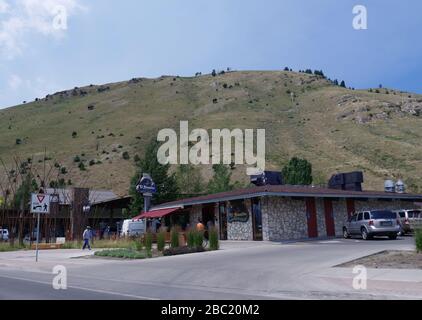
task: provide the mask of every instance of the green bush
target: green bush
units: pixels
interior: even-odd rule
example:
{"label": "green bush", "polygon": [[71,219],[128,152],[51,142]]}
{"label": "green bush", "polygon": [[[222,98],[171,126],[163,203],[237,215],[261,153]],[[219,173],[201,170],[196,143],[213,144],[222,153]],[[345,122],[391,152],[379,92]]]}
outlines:
{"label": "green bush", "polygon": [[196,234],[195,236],[196,231],[192,229],[190,229],[189,231],[188,229],[187,236],[187,244],[189,248],[193,248],[196,247],[195,242],[195,238]]}
{"label": "green bush", "polygon": [[415,231],[415,236],[416,246],[418,253],[422,253],[422,228],[420,228]]}
{"label": "green bush", "polygon": [[139,240],[141,239],[135,239],[134,242],[134,249],[137,251],[142,251],[143,247],[143,245],[142,241]]}
{"label": "green bush", "polygon": [[177,228],[173,228],[171,231],[171,248],[178,248],[179,246],[179,233]]}
{"label": "green bush", "polygon": [[152,255],[152,234],[149,232],[148,231],[145,235],[145,249],[148,256],[151,257]]}
{"label": "green bush", "polygon": [[195,247],[202,247],[203,245],[204,237],[204,233],[199,231],[195,232]]}
{"label": "green bush", "polygon": [[144,253],[142,253],[128,249],[114,249],[112,250],[108,250],[100,251],[95,253],[95,256],[104,257],[120,258],[127,259],[145,259],[146,257]]}
{"label": "green bush", "polygon": [[165,232],[161,231],[157,234],[157,247],[160,252],[164,251],[165,247]]}
{"label": "green bush", "polygon": [[209,232],[209,246],[210,250],[218,250],[219,248],[219,239],[217,230],[214,228],[212,228]]}

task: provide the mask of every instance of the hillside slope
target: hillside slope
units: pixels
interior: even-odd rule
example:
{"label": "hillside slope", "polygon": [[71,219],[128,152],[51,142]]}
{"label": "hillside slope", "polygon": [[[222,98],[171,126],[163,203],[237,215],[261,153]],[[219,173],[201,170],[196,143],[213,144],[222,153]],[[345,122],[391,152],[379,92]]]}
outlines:
{"label": "hillside slope", "polygon": [[[130,81],[98,86],[93,85],[50,95],[38,101],[0,111],[0,156],[7,165],[11,165],[14,156],[23,159],[34,157],[33,163],[40,167],[44,165],[44,150],[47,149],[47,162],[56,161],[67,168],[67,172],[61,176],[66,180],[71,179],[74,185],[84,185],[96,188],[111,189],[120,194],[126,194],[130,178],[134,172],[133,158],[135,154],[142,155],[143,146],[163,128],[175,128],[178,132],[179,120],[189,120],[190,129],[199,128],[267,128],[267,160],[269,169],[279,169],[294,155],[306,157],[314,166],[316,183],[325,183],[330,175],[339,171],[365,170],[365,189],[382,189],[384,178],[403,177],[412,191],[422,191],[422,96],[385,89],[367,91],[356,91],[334,86],[324,78],[302,73],[270,71],[266,72],[249,72],[233,72],[213,77],[209,75],[191,78],[163,77],[156,79],[134,79]],[[234,178],[247,182],[244,168],[238,167],[234,172]],[[86,163],[87,171],[81,171],[73,160],[77,155]],[[211,168],[203,168],[205,180],[210,174]],[[129,152],[130,160],[123,160],[123,152]],[[89,167],[89,161],[99,163]]]}

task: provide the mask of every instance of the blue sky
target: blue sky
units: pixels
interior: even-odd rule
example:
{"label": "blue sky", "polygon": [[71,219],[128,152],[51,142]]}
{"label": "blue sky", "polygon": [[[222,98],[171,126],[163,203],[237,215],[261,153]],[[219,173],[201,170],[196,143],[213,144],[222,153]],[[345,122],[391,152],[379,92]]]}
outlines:
{"label": "blue sky", "polygon": [[[0,109],[62,90],[79,86],[127,80],[133,77],[155,77],[165,74],[186,75],[229,67],[238,70],[276,70],[288,66],[296,70],[308,68],[321,69],[330,77],[345,80],[348,86],[359,88],[375,87],[380,84],[403,90],[422,93],[422,2],[418,0],[214,0],[90,0],[0,0]],[[356,31],[352,26],[353,15],[352,10],[355,5],[365,5],[368,10],[368,29]],[[58,5],[65,7],[67,15],[67,30],[52,30],[53,9]]]}

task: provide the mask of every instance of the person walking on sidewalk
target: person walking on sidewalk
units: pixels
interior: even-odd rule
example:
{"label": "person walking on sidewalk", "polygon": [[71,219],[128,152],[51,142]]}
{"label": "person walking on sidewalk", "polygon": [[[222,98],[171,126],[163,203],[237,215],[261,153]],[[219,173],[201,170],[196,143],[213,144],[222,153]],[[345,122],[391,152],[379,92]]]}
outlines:
{"label": "person walking on sidewalk", "polygon": [[90,241],[92,240],[93,234],[90,226],[88,226],[85,230],[83,234],[83,238],[84,242],[83,249],[84,250],[88,247],[89,250],[91,250]]}

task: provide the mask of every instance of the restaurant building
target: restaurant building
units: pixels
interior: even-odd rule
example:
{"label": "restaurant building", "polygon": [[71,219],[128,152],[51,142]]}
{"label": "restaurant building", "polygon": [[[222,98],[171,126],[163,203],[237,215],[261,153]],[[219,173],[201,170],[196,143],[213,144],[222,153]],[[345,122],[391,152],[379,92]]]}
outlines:
{"label": "restaurant building", "polygon": [[343,225],[351,214],[357,211],[383,209],[394,210],[416,208],[415,202],[422,202],[422,195],[366,191],[351,191],[302,186],[274,185],[268,185],[186,199],[160,205],[136,218],[161,218],[164,225],[169,226],[178,225],[185,229],[196,224],[200,218],[204,224],[212,222],[218,230],[221,240],[278,241],[333,237],[343,236]]}

